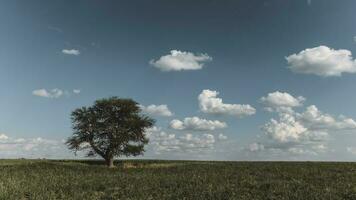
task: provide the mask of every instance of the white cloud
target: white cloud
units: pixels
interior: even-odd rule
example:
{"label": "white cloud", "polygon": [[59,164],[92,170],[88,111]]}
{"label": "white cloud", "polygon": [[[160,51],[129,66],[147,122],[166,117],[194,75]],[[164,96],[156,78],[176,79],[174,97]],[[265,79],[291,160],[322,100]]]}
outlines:
{"label": "white cloud", "polygon": [[73,89],[73,93],[76,94],[82,93],[81,92],[81,90],[77,89]]}
{"label": "white cloud", "polygon": [[352,154],[356,155],[356,148],[354,147],[348,147],[346,148],[347,152],[348,152]]}
{"label": "white cloud", "polygon": [[351,130],[356,129],[356,123],[353,119],[344,117],[345,116],[340,116],[337,118],[335,118],[329,114],[325,114],[318,109],[315,105],[310,105],[312,106],[307,107],[305,112],[302,113],[298,115],[299,119],[307,126],[310,128],[308,129],[317,130]]}
{"label": "white cloud", "polygon": [[26,139],[22,138],[11,138],[7,136],[6,135],[6,139],[4,139],[0,140],[0,149],[4,151],[27,150],[26,151],[34,150],[32,149],[39,147],[43,145],[56,145],[61,143],[59,141],[44,139],[40,137],[36,138],[30,138]]}
{"label": "white cloud", "polygon": [[7,140],[8,138],[8,136],[4,134],[0,134],[0,140]]}
{"label": "white cloud", "polygon": [[174,134],[165,132],[161,130],[161,128],[154,127],[147,130],[146,134],[150,141],[149,146],[154,149],[154,153],[159,154],[170,152],[181,153],[189,152],[190,153],[199,153],[204,152],[211,151],[215,149],[215,145],[220,141],[221,142],[224,140],[222,135],[218,136],[218,141],[213,134],[205,134],[207,133],[197,135],[189,133],[181,134]]}
{"label": "white cloud", "polygon": [[265,147],[264,146],[263,144],[257,143],[252,143],[248,145],[248,150],[252,152],[256,152],[263,151]]}
{"label": "white cloud", "polygon": [[226,140],[227,138],[227,136],[221,133],[218,135],[218,139],[221,140]]}
{"label": "white cloud", "polygon": [[72,94],[76,94],[74,95],[80,94],[81,91],[77,89],[72,90],[72,93],[66,90],[63,90],[61,89],[56,88],[54,89],[49,90],[45,89],[39,89],[32,91],[32,94],[36,96],[48,98],[59,98],[63,96],[67,96],[67,97],[71,95]]}
{"label": "white cloud", "polygon": [[332,49],[326,46],[320,46],[314,48],[306,49],[296,54],[293,54],[287,57],[286,58],[289,65],[289,69],[296,73],[312,74],[325,77],[334,76],[340,76],[344,73],[356,73],[356,61],[352,57],[352,53],[348,50],[343,49],[337,50]]}
{"label": "white cloud", "polygon": [[352,119],[344,116],[334,117],[330,114],[324,113],[318,109],[315,105],[308,106],[305,111],[301,113],[296,112],[291,109],[291,112],[278,112],[279,118],[278,120],[272,119],[263,126],[262,130],[268,139],[264,143],[264,149],[266,150],[276,149],[295,154],[305,154],[316,155],[319,153],[327,152],[327,148],[326,144],[331,133],[335,134],[343,132],[356,132],[356,122]]}
{"label": "white cloud", "polygon": [[294,97],[288,93],[276,91],[276,92],[270,93],[265,97],[263,97],[259,100],[267,107],[265,109],[269,111],[286,112],[291,112],[291,108],[294,107],[302,106],[302,105],[305,100],[305,98],[301,96],[297,97]]}
{"label": "white cloud", "polygon": [[80,51],[75,49],[63,49],[62,52],[64,54],[71,55],[75,55],[76,56],[80,55]]}
{"label": "white cloud", "polygon": [[298,119],[295,114],[283,113],[279,113],[279,120],[272,119],[264,125],[262,129],[266,135],[270,137],[274,142],[281,143],[288,143],[292,145],[297,144],[303,144],[313,142],[319,142],[324,141],[328,138],[329,134],[328,135],[328,130],[322,129],[312,129],[307,125]]}
{"label": "white cloud", "polygon": [[267,123],[263,127],[263,131],[275,141],[281,143],[289,143],[287,142],[301,143],[313,141],[322,141],[326,139],[330,133],[337,133],[341,131],[347,131],[356,132],[356,123],[353,119],[342,116],[335,118],[329,114],[325,114],[319,110],[315,105],[313,105],[306,108],[306,110],[302,113],[279,113],[279,120],[272,119]]}
{"label": "white cloud", "polygon": [[308,129],[303,126],[300,122],[296,121],[295,117],[291,115],[286,113],[281,113],[279,121],[271,118],[270,122],[266,123],[263,128],[265,134],[272,138],[274,140],[278,142],[284,143],[291,142],[298,142],[300,141],[302,137],[304,137],[307,132]]}
{"label": "white cloud", "polygon": [[194,53],[181,51],[177,50],[171,50],[169,55],[165,55],[161,57],[157,60],[152,60],[151,59],[150,64],[159,69],[162,71],[172,71],[193,70],[199,70],[203,68],[205,62],[211,61],[212,59],[213,58],[206,54],[201,54],[195,55]]}
{"label": "white cloud", "polygon": [[179,130],[187,130],[206,131],[212,131],[216,129],[220,129],[228,127],[227,126],[225,122],[223,122],[216,120],[211,120],[201,119],[197,117],[187,117],[182,121],[175,119],[170,122],[170,126],[172,129]]}
{"label": "white cloud", "polygon": [[155,105],[153,104],[146,107],[142,105],[140,105],[141,108],[143,112],[145,112],[151,115],[162,116],[168,117],[173,115],[173,114],[169,109],[167,105]]}
{"label": "white cloud", "polygon": [[55,157],[62,156],[69,152],[63,142],[56,140],[45,139],[40,137],[34,138],[15,138],[8,136],[4,134],[0,134],[0,156],[8,158],[14,158],[23,157],[27,158],[50,157]]}
{"label": "white cloud", "polygon": [[318,144],[320,145],[316,145],[312,146],[312,149],[317,152],[325,152],[329,149],[328,148],[325,144]]}
{"label": "white cloud", "polygon": [[356,36],[353,37],[354,42],[356,42]]}
{"label": "white cloud", "polygon": [[223,103],[222,99],[221,98],[217,98],[218,93],[217,91],[207,90],[203,90],[199,96],[198,95],[199,104],[201,111],[205,113],[216,114],[225,114],[229,115],[240,116],[239,117],[252,115],[256,113],[256,109],[251,106],[247,104],[229,104]]}
{"label": "white cloud", "polygon": [[306,154],[314,154],[314,152],[310,152],[309,150],[303,148],[297,147],[290,147],[292,148],[287,149],[288,152],[292,154],[297,154],[301,155]]}
{"label": "white cloud", "polygon": [[261,97],[261,102],[267,106],[267,110],[276,112],[280,119],[275,119],[273,118],[261,128],[268,139],[264,145],[264,149],[277,149],[296,154],[315,154],[328,151],[325,143],[328,141],[330,133],[351,132],[356,132],[356,121],[341,115],[337,117],[322,112],[314,105],[308,106],[305,111],[300,113],[293,110],[293,108],[301,106],[304,102],[305,98],[301,96],[295,97],[287,93],[276,92],[270,93],[265,97]]}
{"label": "white cloud", "polygon": [[47,98],[58,98],[62,96],[63,94],[64,96],[64,91],[60,89],[56,88],[51,90],[42,89],[38,89],[33,91],[32,93],[33,95]]}
{"label": "white cloud", "polygon": [[216,143],[215,136],[211,134],[207,134],[199,135],[198,136],[188,133],[184,135],[179,137],[181,146],[181,149],[186,150],[190,148],[195,149],[203,149],[207,148],[211,149],[214,148],[214,144]]}

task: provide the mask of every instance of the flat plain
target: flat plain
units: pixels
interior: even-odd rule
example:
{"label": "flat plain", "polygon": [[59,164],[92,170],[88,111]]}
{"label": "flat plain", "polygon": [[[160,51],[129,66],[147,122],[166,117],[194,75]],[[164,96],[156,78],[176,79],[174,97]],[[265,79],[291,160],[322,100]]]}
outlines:
{"label": "flat plain", "polygon": [[313,200],[320,199],[340,200],[345,199],[356,200],[356,163],[308,162],[229,162],[183,161],[135,160],[121,160],[116,162],[117,168],[108,168],[100,161],[90,160],[18,160],[0,160],[0,199],[6,200],[37,199],[43,200],[62,199],[101,199],[105,200],[116,199],[192,199],[196,200],[221,199],[255,200],[268,199],[284,200],[291,199]]}

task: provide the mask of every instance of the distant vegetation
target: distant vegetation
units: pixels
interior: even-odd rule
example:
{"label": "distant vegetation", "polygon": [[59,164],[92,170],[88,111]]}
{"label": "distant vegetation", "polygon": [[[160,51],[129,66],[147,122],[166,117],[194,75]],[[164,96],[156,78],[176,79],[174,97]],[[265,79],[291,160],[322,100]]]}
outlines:
{"label": "distant vegetation", "polygon": [[128,160],[117,163],[117,168],[106,168],[101,161],[62,161],[40,160],[0,160],[0,200],[6,200],[39,199],[37,200],[67,199],[81,200],[86,199],[100,199],[104,200],[117,199],[133,199],[137,200],[148,199],[156,200],[161,199],[187,199],[198,200],[221,199],[256,200],[268,199],[283,200],[291,199],[302,200],[320,199],[337,200],[356,200],[356,163],[320,163],[300,162],[296,163],[286,162],[209,162],[187,161],[134,161]]}

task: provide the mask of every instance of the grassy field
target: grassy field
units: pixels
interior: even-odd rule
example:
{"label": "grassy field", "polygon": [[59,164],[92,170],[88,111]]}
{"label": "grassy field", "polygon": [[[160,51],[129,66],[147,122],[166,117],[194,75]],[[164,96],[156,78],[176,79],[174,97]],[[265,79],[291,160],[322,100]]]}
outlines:
{"label": "grassy field", "polygon": [[0,160],[0,199],[8,200],[35,199],[42,199],[46,200],[57,199],[155,199],[201,199],[205,200],[212,199],[237,199],[241,200],[250,199],[254,200],[265,199],[299,199],[303,200],[316,199],[328,199],[332,200],[345,199],[356,200],[356,163],[350,163],[279,162],[202,162],[180,161],[124,161],[117,163],[118,167],[114,169],[107,168],[97,161],[64,161],[42,160]]}

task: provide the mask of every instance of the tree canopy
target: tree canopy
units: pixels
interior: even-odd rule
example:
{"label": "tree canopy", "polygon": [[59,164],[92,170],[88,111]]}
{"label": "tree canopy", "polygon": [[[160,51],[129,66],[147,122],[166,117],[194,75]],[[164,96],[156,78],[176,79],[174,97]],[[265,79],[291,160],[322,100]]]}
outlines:
{"label": "tree canopy", "polygon": [[138,103],[131,99],[121,99],[117,97],[112,97],[95,101],[94,106],[78,108],[72,112],[71,116],[74,133],[71,137],[69,137],[66,143],[70,149],[76,151],[87,150],[87,156],[96,156],[98,155],[105,159],[107,165],[110,167],[114,166],[113,162],[115,157],[126,156],[135,156],[143,154],[144,150],[144,145],[148,143],[148,140],[145,136],[145,130],[153,126],[155,121],[149,117],[142,114]]}

